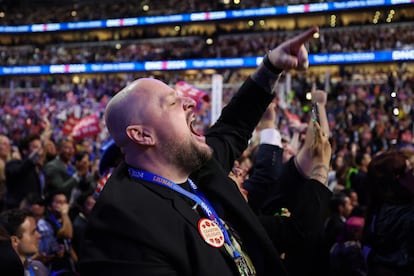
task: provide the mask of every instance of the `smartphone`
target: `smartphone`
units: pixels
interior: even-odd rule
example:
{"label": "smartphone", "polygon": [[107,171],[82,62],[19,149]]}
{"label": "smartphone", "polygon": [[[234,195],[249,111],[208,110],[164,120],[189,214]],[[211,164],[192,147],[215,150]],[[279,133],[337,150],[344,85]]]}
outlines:
{"label": "smartphone", "polygon": [[312,115],[311,113],[312,117],[312,121],[320,123],[319,120],[319,115],[318,104],[316,102],[312,102],[312,110],[311,108]]}

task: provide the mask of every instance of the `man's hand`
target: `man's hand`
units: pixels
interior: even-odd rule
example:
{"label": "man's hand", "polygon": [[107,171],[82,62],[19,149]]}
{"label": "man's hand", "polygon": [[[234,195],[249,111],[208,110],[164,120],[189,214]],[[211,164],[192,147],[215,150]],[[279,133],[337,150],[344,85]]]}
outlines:
{"label": "man's hand", "polygon": [[61,208],[59,208],[59,212],[60,212],[62,216],[65,215],[67,215],[69,212],[69,204],[65,203],[66,204],[63,204],[62,203]]}
{"label": "man's hand", "polygon": [[276,112],[275,108],[276,106],[274,102],[272,102],[268,107],[262,117],[256,129],[259,130],[265,129],[268,128],[275,128],[276,116]]}
{"label": "man's hand", "polygon": [[311,92],[311,100],[319,105],[321,105],[325,106],[327,102],[327,93],[325,91],[321,90],[316,90]]}
{"label": "man's hand", "polygon": [[329,137],[330,135],[330,131],[329,126],[326,109],[327,97],[328,97],[326,92],[322,90],[314,90],[314,88],[311,92],[312,102],[317,104],[318,112],[317,111],[318,121],[322,129],[322,132]]}
{"label": "man's hand", "polygon": [[314,159],[319,159],[317,160],[328,164],[330,164],[329,163],[331,156],[331,146],[328,137],[323,131],[320,126],[317,122],[314,122],[314,126],[316,130],[316,133],[311,148],[311,153]]}
{"label": "man's hand", "polygon": [[284,42],[270,52],[268,55],[270,61],[273,66],[280,69],[287,70],[293,69],[298,70],[302,70],[307,69],[309,65],[308,56],[308,52],[304,44],[313,37],[313,35],[319,31],[319,28],[315,26],[300,34]]}
{"label": "man's hand", "polygon": [[326,185],[327,185],[328,176],[330,159],[331,157],[331,153],[332,149],[327,135],[323,131],[318,123],[314,121],[314,126],[316,131],[313,142],[310,149],[312,157],[312,167],[310,175],[310,178],[317,180]]}

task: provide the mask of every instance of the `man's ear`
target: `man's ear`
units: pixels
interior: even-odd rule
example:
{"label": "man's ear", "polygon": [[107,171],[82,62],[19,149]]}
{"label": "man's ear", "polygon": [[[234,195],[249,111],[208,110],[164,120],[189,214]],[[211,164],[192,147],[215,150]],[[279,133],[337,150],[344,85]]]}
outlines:
{"label": "man's ear", "polygon": [[17,247],[19,242],[19,238],[15,235],[11,235],[10,237],[11,243],[13,248],[16,248]]}
{"label": "man's ear", "polygon": [[150,129],[142,125],[131,125],[126,128],[126,133],[129,138],[135,142],[142,145],[146,145],[149,146],[154,145],[154,141],[152,133]]}

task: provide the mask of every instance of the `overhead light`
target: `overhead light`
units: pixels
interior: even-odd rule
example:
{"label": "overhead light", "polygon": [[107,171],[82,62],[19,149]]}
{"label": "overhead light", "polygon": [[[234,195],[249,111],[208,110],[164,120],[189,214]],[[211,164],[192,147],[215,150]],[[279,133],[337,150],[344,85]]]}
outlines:
{"label": "overhead light", "polygon": [[79,84],[80,83],[80,79],[79,76],[75,75],[72,79],[72,82],[76,84]]}
{"label": "overhead light", "polygon": [[393,110],[393,112],[394,116],[398,116],[400,112],[398,107],[394,107]]}
{"label": "overhead light", "polygon": [[336,25],[336,15],[331,15],[330,18],[330,25],[331,27],[335,27]]}

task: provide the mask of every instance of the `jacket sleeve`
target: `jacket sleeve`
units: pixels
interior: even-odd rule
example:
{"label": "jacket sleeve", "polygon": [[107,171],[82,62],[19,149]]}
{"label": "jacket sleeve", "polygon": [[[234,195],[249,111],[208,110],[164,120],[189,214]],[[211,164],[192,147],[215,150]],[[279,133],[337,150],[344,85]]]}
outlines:
{"label": "jacket sleeve", "polygon": [[70,198],[71,192],[73,188],[77,186],[78,182],[74,177],[64,177],[64,176],[61,170],[56,166],[52,164],[48,164],[44,167],[45,179],[46,187],[45,187],[47,192],[52,192],[58,190],[60,190],[64,192],[68,198],[69,200]]}
{"label": "jacket sleeve", "polygon": [[281,173],[283,164],[282,163],[282,157],[283,149],[276,145],[264,144],[260,144],[256,154],[252,172],[249,178],[244,182],[244,187],[248,192],[248,203],[256,213],[258,213],[263,203],[268,198],[271,191],[277,192],[279,183],[278,179]]}
{"label": "jacket sleeve", "polygon": [[249,77],[228,104],[224,107],[220,116],[216,123],[206,132],[206,142],[214,149],[214,156],[223,167],[225,171],[229,172],[233,165],[234,160],[240,156],[247,146],[255,127],[258,123],[267,107],[270,103],[274,96],[269,93],[257,84]]}

